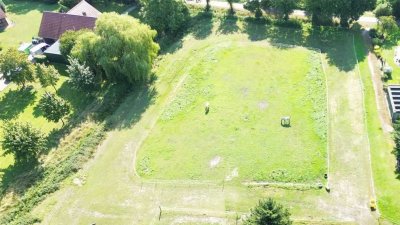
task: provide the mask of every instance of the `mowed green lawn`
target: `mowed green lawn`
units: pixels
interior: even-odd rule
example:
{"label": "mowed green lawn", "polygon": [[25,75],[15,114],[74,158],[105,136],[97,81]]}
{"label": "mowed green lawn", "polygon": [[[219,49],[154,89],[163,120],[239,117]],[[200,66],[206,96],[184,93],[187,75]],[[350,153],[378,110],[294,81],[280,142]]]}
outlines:
{"label": "mowed green lawn", "polygon": [[10,27],[5,30],[0,32],[0,42],[1,46],[6,47],[18,47],[21,42],[30,42],[32,38],[38,36],[39,29],[43,11],[55,11],[60,7],[56,4],[45,4],[41,2],[31,1],[25,1],[3,0],[7,7],[7,13],[8,19],[13,23]]}
{"label": "mowed green lawn", "polygon": [[[297,182],[315,182],[321,180],[326,171],[326,99],[325,78],[322,71],[318,53],[304,48],[281,48],[273,47],[264,42],[220,42],[202,49],[192,49],[197,61],[183,72],[187,77],[174,100],[166,107],[154,129],[139,151],[137,170],[142,177],[153,179],[182,179],[258,181]],[[280,121],[282,116],[291,116],[291,127],[282,127]],[[210,111],[206,115],[204,106],[207,101],[210,105]]]}

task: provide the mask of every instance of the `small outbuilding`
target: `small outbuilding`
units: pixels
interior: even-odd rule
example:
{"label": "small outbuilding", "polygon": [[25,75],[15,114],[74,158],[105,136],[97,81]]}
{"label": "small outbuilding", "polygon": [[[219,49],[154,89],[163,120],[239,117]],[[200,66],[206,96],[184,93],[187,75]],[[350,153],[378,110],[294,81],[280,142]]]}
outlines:
{"label": "small outbuilding", "polygon": [[393,123],[394,122],[400,117],[400,85],[389,85],[388,88],[387,99],[388,97],[389,108],[392,119]]}
{"label": "small outbuilding", "polygon": [[4,29],[8,26],[8,22],[6,16],[5,10],[2,8],[4,7],[0,7],[0,29]]}

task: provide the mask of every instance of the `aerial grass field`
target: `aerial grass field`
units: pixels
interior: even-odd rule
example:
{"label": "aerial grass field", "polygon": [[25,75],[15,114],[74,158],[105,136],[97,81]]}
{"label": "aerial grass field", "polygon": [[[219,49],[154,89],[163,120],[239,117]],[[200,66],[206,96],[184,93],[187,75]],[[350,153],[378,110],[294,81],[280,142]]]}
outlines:
{"label": "aerial grass field", "polygon": [[[58,85],[58,93],[73,105],[72,119],[87,116],[86,112],[105,110],[109,113],[105,120],[97,120],[91,117],[83,123],[72,127],[60,141],[56,136],[56,144],[52,151],[43,155],[45,173],[39,181],[31,187],[17,181],[32,177],[31,170],[17,171],[12,166],[12,157],[2,158],[0,217],[13,215],[6,212],[14,204],[20,204],[23,217],[40,220],[41,224],[125,224],[237,224],[261,198],[272,197],[289,209],[296,224],[334,225],[341,224],[375,224],[378,217],[383,224],[399,223],[399,179],[394,172],[391,135],[383,132],[378,119],[373,87],[370,80],[364,44],[352,31],[332,29],[328,27],[295,29],[273,26],[241,18],[217,15],[205,16],[201,12],[193,23],[189,33],[162,51],[154,68],[155,81],[147,86],[136,87],[126,97],[105,99],[106,93],[100,93],[95,98],[81,94],[71,88],[64,75]],[[7,119],[31,122],[34,126],[49,134],[62,129],[60,124],[46,122],[35,106],[44,90],[37,83],[32,88],[21,92],[13,84],[0,94],[0,124]],[[25,26],[18,23],[0,34],[0,42],[6,46],[16,47],[20,41],[29,41],[32,35],[36,36],[41,11],[49,6],[32,2],[7,0],[13,20],[27,21]],[[289,184],[318,182],[329,186],[330,190],[292,186],[275,186],[276,183]],[[282,116],[291,116],[291,127],[282,127],[280,121]],[[374,197],[378,201],[378,212],[370,212],[369,203]],[[247,185],[246,181],[260,181],[261,185]],[[110,102],[118,102],[110,106],[119,106],[115,111],[109,110]],[[209,113],[205,113],[206,101],[210,107]],[[96,155],[83,166],[94,151]],[[104,135],[106,139],[98,146]]]}
{"label": "aerial grass field", "polygon": [[[272,197],[289,208],[296,224],[372,224],[377,215],[369,209],[369,201],[374,195],[371,183],[368,139],[364,115],[362,88],[351,32],[326,29],[308,31],[270,26],[240,19],[228,21],[216,16],[211,19],[205,16],[199,19],[189,34],[162,52],[154,69],[157,78],[151,86],[137,90],[129,95],[109,120],[116,125],[109,131],[105,140],[99,147],[96,155],[83,170],[65,182],[62,189],[51,195],[41,204],[32,211],[32,215],[41,219],[43,224],[61,224],[65,221],[75,224],[99,223],[112,224],[134,223],[139,224],[236,224],[241,217],[246,215],[260,198]],[[205,136],[211,135],[214,124],[207,125],[206,120],[220,124],[222,133],[226,129],[233,134],[251,135],[234,128],[240,125],[252,133],[252,127],[261,132],[259,137],[253,133],[254,139],[258,141],[265,125],[250,120],[263,120],[278,131],[296,130],[301,121],[312,117],[313,108],[308,92],[298,94],[295,90],[304,90],[301,81],[307,78],[308,72],[315,66],[321,80],[323,75],[320,63],[326,72],[328,87],[315,85],[313,91],[323,89],[328,90],[327,100],[328,104],[326,118],[330,121],[325,124],[329,151],[323,150],[330,159],[328,178],[330,192],[320,189],[291,186],[278,187],[273,185],[261,186],[247,186],[241,182],[253,179],[250,168],[242,160],[215,148],[199,149],[204,155],[194,155],[196,138],[179,140],[183,132]],[[286,88],[290,93],[299,95],[296,102],[303,98],[306,109],[292,111],[292,127],[280,128],[280,118],[288,112],[271,113],[271,117],[277,116],[278,120],[261,117],[277,104],[285,110],[290,109],[281,102],[274,100],[274,96],[281,96],[278,90],[262,92],[263,88],[285,83],[294,86],[276,73],[271,80],[263,78],[262,74],[272,74],[278,67],[267,61],[269,53],[287,64],[278,71],[292,71],[303,68],[302,72],[294,72],[297,76],[287,75],[299,82],[294,90]],[[159,150],[149,148],[159,144],[162,149],[167,144],[187,143],[191,150],[179,149],[186,154],[193,154],[186,159],[201,166],[187,168],[198,176],[190,180],[191,172],[181,171],[187,165],[173,157],[185,158],[172,152],[148,155],[159,161],[164,168],[155,168],[158,173],[138,177],[135,172],[152,165],[143,161],[146,153]],[[305,126],[307,133],[318,137],[316,122]],[[321,57],[310,62],[314,52],[305,47],[319,48],[322,52]],[[249,104],[244,103],[243,87],[248,87]],[[322,138],[314,138],[311,143],[317,143],[326,149]],[[260,145],[261,141],[256,144],[237,142],[237,147]],[[231,130],[223,124],[228,119],[235,122]],[[221,145],[234,146],[215,134],[215,140],[222,140]],[[234,152],[245,157],[255,152],[269,149],[260,148],[251,153]],[[254,76],[264,81],[257,84],[246,77]],[[204,103],[210,102],[210,112],[205,116]],[[226,74],[232,74],[231,83],[223,82]],[[164,157],[176,163],[167,168]],[[309,162],[310,151],[307,150],[302,158]],[[259,59],[246,53],[246,48],[250,48]],[[273,167],[261,158],[261,167]],[[290,167],[284,160],[278,159],[280,166]],[[170,120],[174,120],[183,125],[169,126]],[[82,179],[82,186],[74,184],[73,179]],[[311,174],[316,165],[308,166],[307,174]],[[326,161],[320,161],[321,168],[326,172]],[[164,140],[158,132],[162,132],[172,141]],[[206,131],[196,130],[195,126],[210,128]],[[217,67],[218,63],[230,66],[225,69]],[[288,48],[282,48],[282,43],[293,45]],[[217,173],[211,172],[211,161]],[[294,151],[288,147],[291,143],[285,143],[284,148]],[[221,91],[216,91],[212,85],[218,86]],[[264,67],[259,65],[269,65],[271,71]],[[191,91],[199,94],[192,98]],[[301,168],[292,162],[292,167]],[[304,62],[300,67],[297,60]],[[296,159],[285,155],[288,160]],[[253,70],[259,73],[249,75]],[[237,46],[233,51],[229,46]],[[161,173],[165,177],[155,177]],[[366,59],[363,54],[359,60]]]}
{"label": "aerial grass field", "polygon": [[[187,76],[182,87],[178,92],[175,98],[164,110],[159,121],[139,151],[137,169],[141,177],[153,179],[165,179],[224,180],[294,182],[323,182],[326,171],[326,100],[325,77],[322,71],[319,53],[302,47],[272,46],[266,42],[232,41],[221,37],[220,41],[204,48],[191,50],[198,60],[182,72],[182,76]],[[291,116],[291,125],[287,127],[280,125],[283,116]],[[207,101],[210,105],[210,111],[206,114],[204,106]]]}

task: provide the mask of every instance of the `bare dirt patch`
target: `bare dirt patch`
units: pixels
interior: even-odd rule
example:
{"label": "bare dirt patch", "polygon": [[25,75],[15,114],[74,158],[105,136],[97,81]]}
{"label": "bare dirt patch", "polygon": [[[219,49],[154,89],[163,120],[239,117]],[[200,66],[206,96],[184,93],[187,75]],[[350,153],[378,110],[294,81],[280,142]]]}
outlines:
{"label": "bare dirt patch", "polygon": [[225,180],[227,181],[231,181],[232,179],[239,176],[239,172],[237,167],[235,168],[234,168],[228,176],[226,176]]}
{"label": "bare dirt patch", "polygon": [[259,109],[261,110],[265,110],[268,106],[269,105],[268,102],[267,102],[263,100],[264,101],[260,101],[258,104]]}
{"label": "bare dirt patch", "polygon": [[215,156],[210,162],[209,164],[210,168],[214,168],[220,163],[222,158],[219,156]]}

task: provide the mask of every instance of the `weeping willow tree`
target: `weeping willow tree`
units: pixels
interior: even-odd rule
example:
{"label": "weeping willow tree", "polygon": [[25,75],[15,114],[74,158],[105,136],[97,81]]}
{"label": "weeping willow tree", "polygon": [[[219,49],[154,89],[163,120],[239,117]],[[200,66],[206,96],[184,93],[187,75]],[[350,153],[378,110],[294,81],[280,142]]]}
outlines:
{"label": "weeping willow tree", "polygon": [[119,15],[115,13],[105,13],[100,16],[96,22],[96,27],[93,33],[87,33],[80,36],[77,41],[71,52],[72,56],[85,63],[97,74],[102,73],[102,78],[112,82],[128,82],[132,84],[138,82],[146,81],[149,76],[153,62],[156,57],[159,50],[159,45],[153,41],[157,33],[147,25],[143,24],[138,20],[126,15]]}

